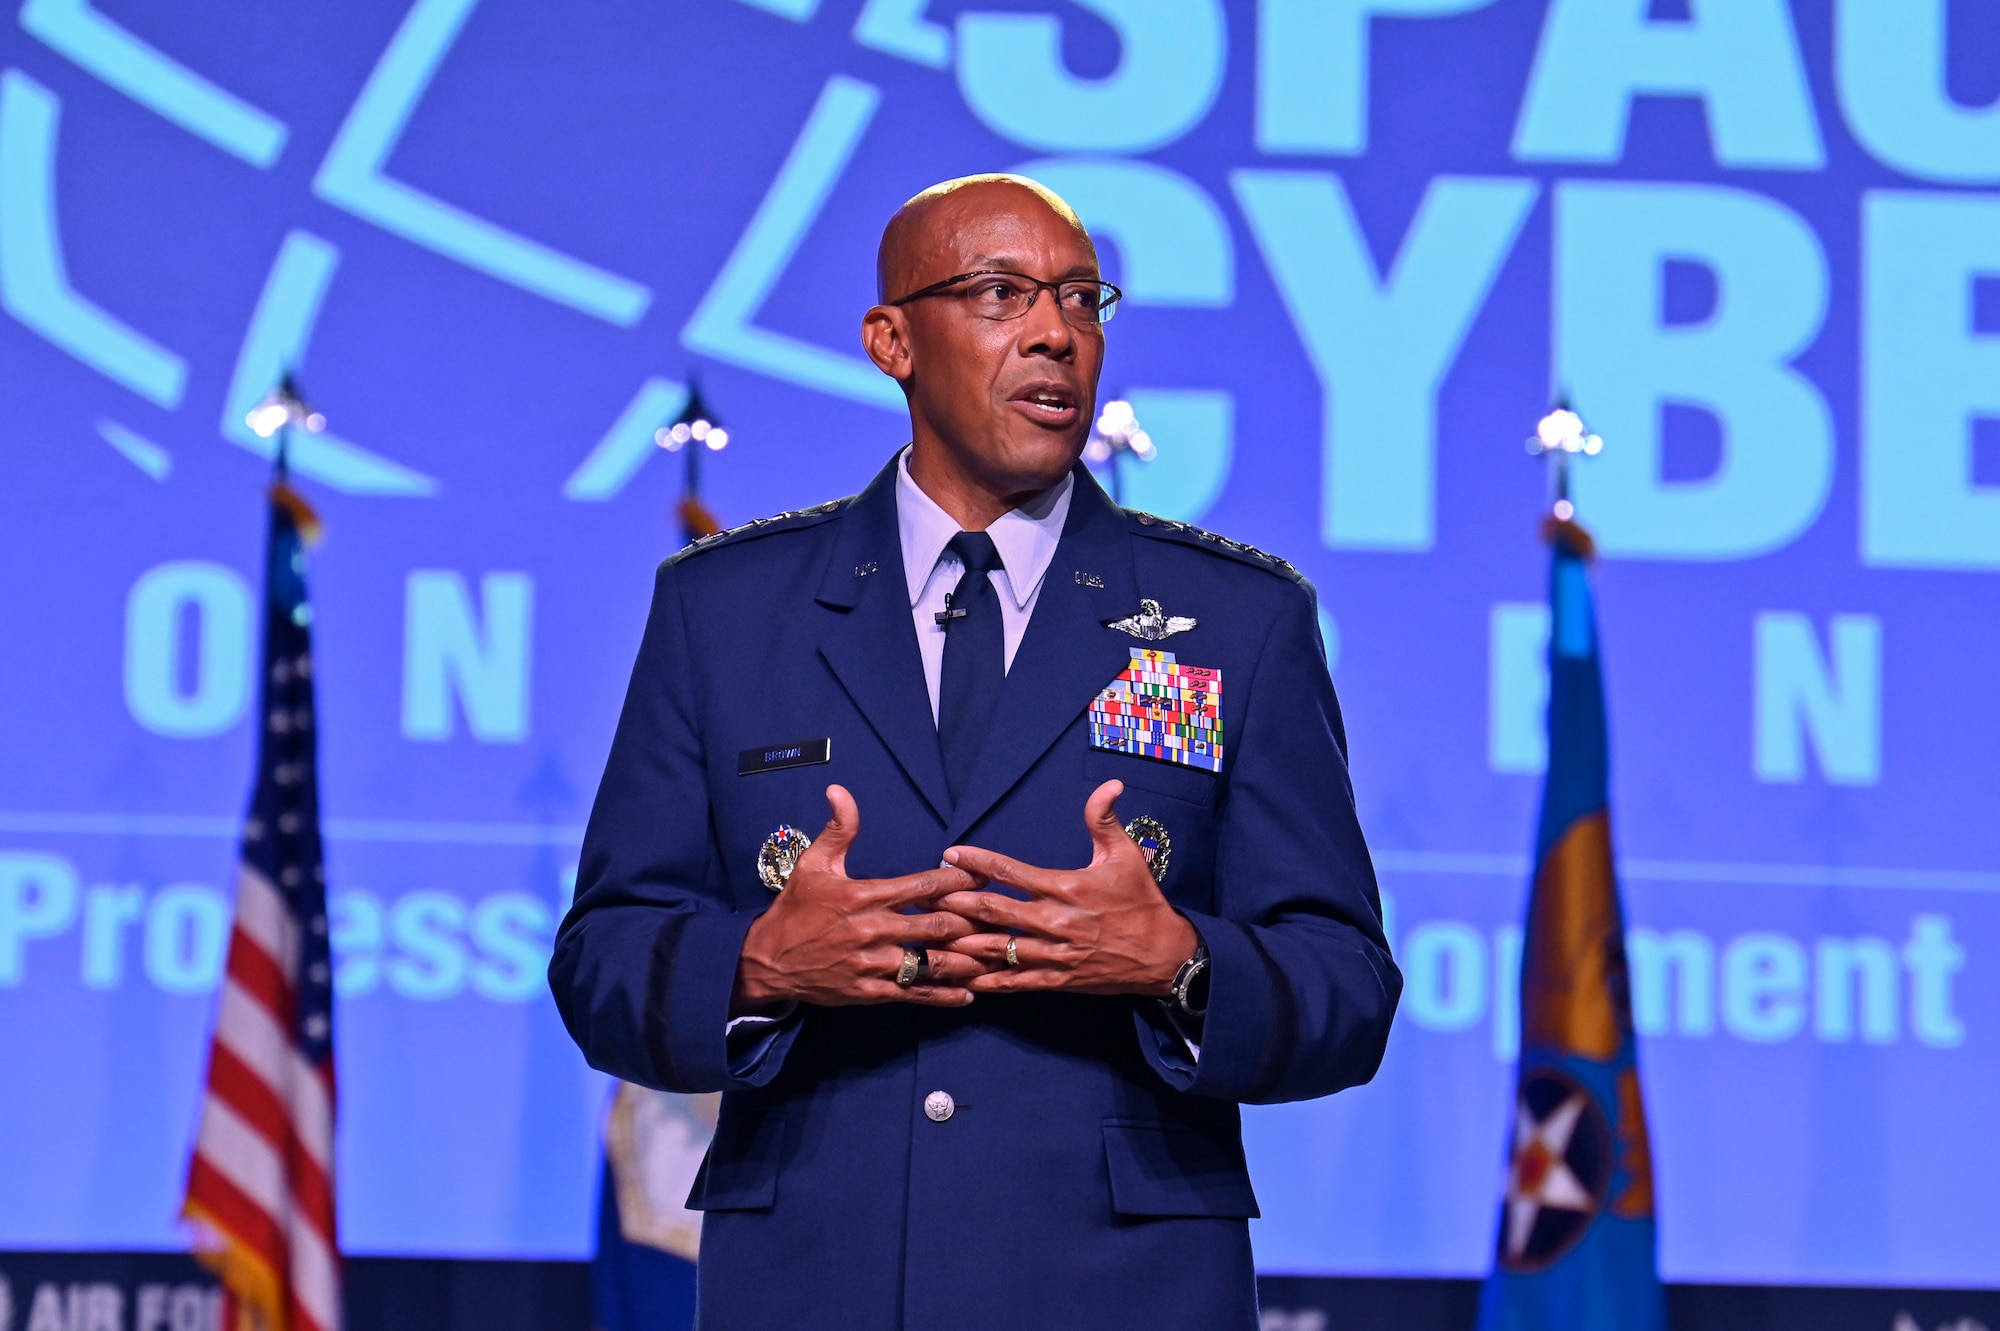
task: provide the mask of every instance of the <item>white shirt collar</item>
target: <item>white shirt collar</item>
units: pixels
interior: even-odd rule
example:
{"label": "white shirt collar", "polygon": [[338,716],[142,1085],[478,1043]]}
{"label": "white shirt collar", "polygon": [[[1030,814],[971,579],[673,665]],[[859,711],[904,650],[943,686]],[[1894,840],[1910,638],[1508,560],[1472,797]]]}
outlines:
{"label": "white shirt collar", "polygon": [[[1046,573],[1060,539],[1072,495],[1075,478],[1066,474],[1062,481],[1023,505],[1000,516],[987,530],[1000,554],[1009,591],[1018,609],[1026,609]],[[919,487],[909,473],[910,448],[906,447],[899,459],[897,474],[897,505],[900,540],[911,605],[918,603],[941,558],[956,560],[945,548],[961,529],[956,521]]]}

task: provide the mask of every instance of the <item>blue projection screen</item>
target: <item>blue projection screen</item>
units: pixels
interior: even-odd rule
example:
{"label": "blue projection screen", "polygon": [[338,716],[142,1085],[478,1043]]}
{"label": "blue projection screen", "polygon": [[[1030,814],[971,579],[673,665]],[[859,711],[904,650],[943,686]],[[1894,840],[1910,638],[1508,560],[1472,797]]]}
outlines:
{"label": "blue projection screen", "polygon": [[2000,1282],[2000,816],[2000,193],[2000,6],[1968,0],[1037,0],[414,0],[26,1],[0,33],[0,697],[0,1247],[171,1247],[250,767],[254,604],[269,458],[242,415],[291,363],[331,424],[295,458],[330,533],[311,563],[337,971],[342,1233],[351,1253],[578,1256],[590,1251],[598,1121],[606,1092],[562,1032],[540,979],[678,495],[680,462],[651,445],[695,376],[733,441],[706,463],[706,495],[727,524],[855,491],[905,437],[897,393],[857,353],[879,227],[906,196],[959,173],[1018,168],[1064,192],[1092,226],[1128,307],[1111,329],[1105,388],[1132,400],[1160,455],[1124,477],[1125,501],[1281,552],[1315,579],[1407,996],[1384,1070],[1365,1090],[1247,1115],[1266,1271],[1473,1275],[1491,1252],[1514,1048],[1520,917],[1541,761],[1545,476],[1521,444],[1554,396],[1566,393],[1609,443],[1578,478],[1578,508],[1599,537],[1614,793],[1669,1279],[1970,1285]]}

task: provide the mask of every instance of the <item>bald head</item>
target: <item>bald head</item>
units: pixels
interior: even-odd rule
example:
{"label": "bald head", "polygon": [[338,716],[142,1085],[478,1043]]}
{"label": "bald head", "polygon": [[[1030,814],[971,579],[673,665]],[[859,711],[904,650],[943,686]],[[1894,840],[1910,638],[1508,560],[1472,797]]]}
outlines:
{"label": "bald head", "polygon": [[1052,215],[1060,225],[1071,230],[1094,260],[1095,248],[1077,213],[1055,192],[1027,177],[1003,173],[988,173],[963,177],[934,185],[905,202],[885,227],[877,252],[878,301],[887,302],[964,270],[948,267],[932,272],[957,249],[951,242],[979,222],[1012,214]]}
{"label": "bald head", "polygon": [[[881,301],[863,316],[862,343],[876,366],[899,382],[911,417],[910,477],[967,530],[981,530],[998,515],[1059,483],[1076,463],[1088,436],[1105,346],[1103,328],[1091,301],[1101,297],[1098,255],[1074,210],[1046,187],[1019,176],[985,175],[954,180],[928,189],[905,204],[885,228],[877,258]],[[1075,285],[1066,305],[1062,284],[1089,284],[1080,304]],[[1026,296],[1003,309],[1001,291]]]}

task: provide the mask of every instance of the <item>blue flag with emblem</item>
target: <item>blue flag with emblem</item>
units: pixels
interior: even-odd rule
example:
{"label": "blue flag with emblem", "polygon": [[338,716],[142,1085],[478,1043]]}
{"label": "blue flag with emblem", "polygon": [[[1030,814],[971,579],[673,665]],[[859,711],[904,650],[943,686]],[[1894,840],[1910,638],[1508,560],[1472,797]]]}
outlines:
{"label": "blue flag with emblem", "polygon": [[1521,984],[1521,1042],[1505,1196],[1500,1211],[1495,1266],[1482,1291],[1479,1331],[1662,1331],[1666,1314],[1656,1266],[1653,1176],[1636,1058],[1623,923],[1609,830],[1607,732],[1597,635],[1589,581],[1590,537],[1573,522],[1551,519],[1546,530],[1553,547],[1549,660],[1548,763],[1525,930]]}
{"label": "blue flag with emblem", "polygon": [[594,1331],[687,1331],[696,1325],[696,1275],[702,1216],[684,1205],[712,1138],[720,1107],[720,1093],[680,1094],[619,1082],[605,1123],[596,1253],[593,1268]]}

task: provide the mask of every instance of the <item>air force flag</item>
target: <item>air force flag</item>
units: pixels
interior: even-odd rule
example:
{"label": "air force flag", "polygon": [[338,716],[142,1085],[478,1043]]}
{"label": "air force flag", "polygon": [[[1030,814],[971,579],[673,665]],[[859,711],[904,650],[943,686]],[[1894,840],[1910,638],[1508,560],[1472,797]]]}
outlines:
{"label": "air force flag", "polygon": [[1522,1039],[1506,1191],[1499,1219],[1496,1264],[1482,1292],[1479,1331],[1662,1331],[1666,1321],[1656,1268],[1653,1176],[1636,1060],[1622,917],[1609,832],[1607,739],[1599,656],[1587,569],[1591,538],[1572,522],[1551,520],[1547,531],[1553,546],[1548,765],[1524,940],[1521,1001]]}

